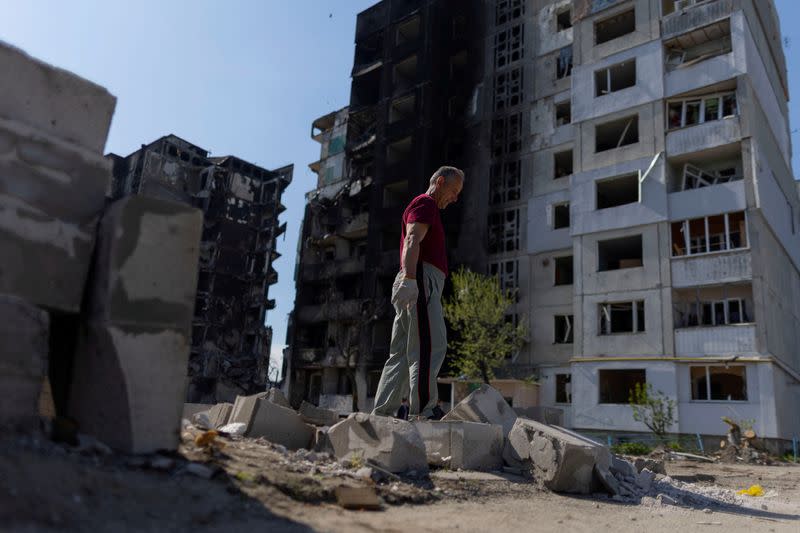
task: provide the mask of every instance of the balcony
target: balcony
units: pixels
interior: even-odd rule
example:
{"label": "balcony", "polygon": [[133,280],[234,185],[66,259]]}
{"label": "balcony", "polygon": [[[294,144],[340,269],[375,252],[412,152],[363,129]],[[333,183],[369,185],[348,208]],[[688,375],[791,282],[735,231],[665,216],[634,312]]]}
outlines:
{"label": "balcony", "polygon": [[365,261],[362,256],[361,258],[353,258],[336,261],[330,261],[320,264],[303,264],[302,277],[303,281],[314,281],[328,279],[328,278],[351,274],[358,274],[363,272],[365,268]]}
{"label": "balcony", "polygon": [[369,212],[364,212],[346,220],[340,227],[337,233],[342,237],[349,239],[361,239],[366,237],[368,228],[369,218]]}
{"label": "balcony", "polygon": [[752,281],[752,275],[751,254],[749,250],[744,251],[706,255],[677,257],[672,259],[671,266],[672,285],[676,288],[693,287],[713,284]]}
{"label": "balcony", "polygon": [[664,17],[661,22],[661,30],[662,38],[668,39],[698,28],[709,25],[727,17],[733,12],[733,0],[711,0],[713,1],[697,2],[683,9],[676,10]]}
{"label": "balcony", "polygon": [[698,152],[709,149],[741,141],[741,129],[739,117],[735,116],[674,130],[667,133],[666,143],[667,153],[669,157]]}
{"label": "balcony", "polygon": [[297,314],[298,321],[304,323],[311,323],[324,322],[332,320],[351,320],[356,318],[361,314],[362,300],[358,299],[350,300],[336,300],[317,305],[311,305],[300,307]]}
{"label": "balcony", "polygon": [[675,330],[675,351],[677,356],[732,355],[756,354],[756,329],[754,324],[738,324],[732,325],[678,329]]}

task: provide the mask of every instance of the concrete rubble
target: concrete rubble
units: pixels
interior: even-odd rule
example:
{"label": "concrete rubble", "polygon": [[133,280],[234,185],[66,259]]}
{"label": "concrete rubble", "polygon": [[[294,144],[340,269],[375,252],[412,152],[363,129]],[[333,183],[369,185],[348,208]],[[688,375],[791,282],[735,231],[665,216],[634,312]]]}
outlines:
{"label": "concrete rubble", "polygon": [[205,429],[216,429],[221,427],[227,425],[234,404],[226,403],[221,403],[213,406],[207,410],[199,412],[193,415],[191,419],[194,424]]}
{"label": "concrete rubble", "polygon": [[503,461],[502,457],[504,442],[502,427],[498,425],[460,421],[417,421],[413,423],[424,441],[428,463],[433,466],[446,466],[452,469],[477,470],[495,470],[502,467]]}
{"label": "concrete rubble", "polygon": [[408,421],[360,413],[353,413],[346,419],[331,427],[327,433],[334,455],[341,460],[351,460],[355,458],[373,462],[392,473],[397,473],[409,471],[428,472],[428,467],[425,444],[417,428]]}
{"label": "concrete rubble", "polygon": [[318,426],[332,426],[339,422],[339,415],[334,411],[327,409],[317,407],[307,402],[303,401],[300,407],[299,412],[304,421],[307,423]]}
{"label": "concrete rubble", "polygon": [[443,422],[457,420],[502,425],[504,437],[508,435],[517,419],[517,415],[497,390],[483,383],[479,388],[471,393],[442,418]]}
{"label": "concrete rubble", "polygon": [[302,448],[306,449],[310,448],[314,435],[314,428],[304,422],[301,416],[295,411],[264,399],[259,399],[256,403],[250,423],[245,435],[249,437],[263,437],[274,443],[281,444],[293,450]]}

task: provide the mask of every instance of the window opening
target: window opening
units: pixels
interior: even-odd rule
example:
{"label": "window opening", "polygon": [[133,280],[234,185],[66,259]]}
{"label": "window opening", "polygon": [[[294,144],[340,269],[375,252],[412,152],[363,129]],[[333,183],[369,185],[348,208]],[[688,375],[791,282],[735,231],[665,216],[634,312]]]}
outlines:
{"label": "window opening", "polygon": [[563,31],[572,27],[571,13],[571,9],[569,7],[561,10],[556,13],[556,28],[558,32]]}
{"label": "window opening", "polygon": [[598,45],[618,38],[631,33],[635,31],[635,11],[634,9],[621,13],[595,23],[594,27],[595,31],[595,44]]}
{"label": "window opening", "polygon": [[553,205],[553,229],[557,229],[566,228],[570,226],[570,214],[569,203],[562,203]]}
{"label": "window opening", "polygon": [[507,202],[518,201],[521,196],[521,165],[520,161],[496,163],[490,166],[490,203],[494,205]]}
{"label": "window opening", "polygon": [[595,96],[597,97],[631,87],[636,85],[636,62],[634,58],[630,60],[595,71]]}
{"label": "window opening", "polygon": [[489,253],[499,253],[515,251],[519,249],[520,226],[518,209],[511,209],[506,211],[491,213],[489,216]]}
{"label": "window opening", "polygon": [[573,172],[573,152],[572,149],[554,153],[554,179],[565,177],[571,175]]}
{"label": "window opening", "polygon": [[598,258],[599,262],[598,269],[600,272],[620,269],[642,267],[643,265],[643,256],[642,235],[636,235],[627,237],[598,241]]}
{"label": "window opening", "polygon": [[668,129],[676,129],[731,117],[739,115],[735,92],[727,92],[699,97],[668,101],[667,107]]}
{"label": "window opening", "polygon": [[713,57],[732,52],[730,20],[726,19],[679,36],[666,42],[665,46],[666,66],[668,71],[689,66]]}
{"label": "window opening", "polygon": [[672,256],[693,255],[748,247],[744,212],[737,212],[676,222],[671,224],[672,246]]}
{"label": "window opening", "polygon": [[636,385],[646,386],[646,369],[613,369],[604,370],[602,369],[598,371],[599,379],[599,403],[604,404],[628,404],[630,396]]}
{"label": "window opening", "polygon": [[573,320],[573,315],[556,315],[554,318],[554,344],[573,344],[573,330],[572,326]]}
{"label": "window opening", "polygon": [[498,69],[505,67],[514,62],[518,61],[524,57],[524,25],[520,24],[498,32],[495,36],[495,68]]}
{"label": "window opening", "polygon": [[611,303],[599,303],[600,319],[599,335],[607,335],[621,333],[639,333],[645,331],[645,314],[643,301],[635,301],[631,302]]}
{"label": "window opening", "polygon": [[571,102],[572,101],[568,100],[563,102],[557,103],[555,105],[555,121],[556,127],[569,124],[571,123]]}
{"label": "window opening", "polygon": [[558,286],[563,285],[573,285],[573,256],[563,256],[554,258],[555,270],[554,285]]}
{"label": "window opening", "polygon": [[742,365],[709,365],[707,366],[691,366],[690,370],[692,394],[692,400],[697,401],[747,401],[746,367]]}
{"label": "window opening", "polygon": [[573,55],[572,46],[568,46],[559,50],[556,60],[556,79],[559,80],[571,76],[573,64]]}
{"label": "window opening", "polygon": [[639,182],[638,174],[632,174],[601,180],[596,182],[596,201],[597,209],[605,209],[638,202],[640,201]]}
{"label": "window opening", "polygon": [[638,115],[627,117],[595,126],[595,136],[596,152],[601,152],[636,143],[639,141],[638,123]]}

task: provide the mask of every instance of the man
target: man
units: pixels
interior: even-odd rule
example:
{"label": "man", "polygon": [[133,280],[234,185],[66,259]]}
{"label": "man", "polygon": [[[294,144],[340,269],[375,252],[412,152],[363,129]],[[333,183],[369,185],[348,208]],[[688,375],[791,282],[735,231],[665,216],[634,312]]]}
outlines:
{"label": "man", "polygon": [[389,357],[384,366],[377,390],[373,414],[391,416],[397,412],[401,399],[409,392],[411,416],[430,417],[437,402],[437,377],[446,352],[446,333],[441,301],[442,288],[448,272],[444,231],[439,211],[456,201],[463,187],[464,172],[454,167],[442,166],[431,177],[427,192],[413,199],[403,213],[401,231],[400,270],[393,283],[391,300],[396,312],[392,332]]}
{"label": "man", "polygon": [[404,397],[401,402],[400,406],[395,417],[404,420],[408,420],[409,410],[408,399]]}
{"label": "man", "polygon": [[442,399],[439,398],[436,405],[434,406],[432,414],[429,420],[441,420],[446,414],[443,407],[444,403]]}

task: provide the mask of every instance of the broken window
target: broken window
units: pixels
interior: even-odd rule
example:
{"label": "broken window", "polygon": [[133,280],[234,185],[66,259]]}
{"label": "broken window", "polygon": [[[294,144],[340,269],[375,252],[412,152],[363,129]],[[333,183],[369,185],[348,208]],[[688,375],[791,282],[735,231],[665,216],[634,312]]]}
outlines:
{"label": "broken window", "polygon": [[558,286],[561,285],[573,285],[573,256],[564,256],[562,257],[556,257],[554,260],[555,269],[554,267],[554,285]]}
{"label": "broken window", "polygon": [[667,104],[667,110],[668,130],[677,129],[739,115],[736,100],[736,92],[731,92],[721,93],[670,101]]}
{"label": "broken window", "polygon": [[399,46],[415,42],[418,40],[420,33],[420,16],[414,16],[408,20],[399,24],[396,33],[396,45]]}
{"label": "broken window", "polygon": [[336,256],[336,251],[335,247],[326,247],[324,250],[324,257],[325,261],[331,261],[335,260]]}
{"label": "broken window", "polygon": [[638,121],[638,115],[635,115],[611,121],[606,123],[600,124],[595,127],[595,136],[596,152],[601,152],[636,143],[639,141]]}
{"label": "broken window", "polygon": [[598,241],[598,270],[600,272],[620,269],[642,267],[643,265],[643,256],[642,235],[631,236],[613,239]]}
{"label": "broken window", "polygon": [[494,163],[490,168],[490,203],[494,205],[507,202],[518,201],[521,196],[521,165],[520,161]]}
{"label": "broken window", "polygon": [[742,365],[710,365],[706,366],[690,366],[692,400],[715,401],[747,401],[746,367]]}
{"label": "broken window", "polygon": [[552,204],[552,225],[553,229],[558,229],[570,227],[570,212],[569,203]]}
{"label": "broken window", "polygon": [[683,165],[680,190],[687,190],[696,189],[721,183],[726,183],[744,178],[738,171],[735,166],[726,167],[715,170],[704,170],[692,164],[687,163]]}
{"label": "broken window", "polygon": [[413,141],[411,136],[409,136],[392,143],[387,146],[387,153],[386,162],[389,166],[397,164],[408,160],[410,157],[413,145]]}
{"label": "broken window", "polygon": [[598,45],[618,38],[631,33],[635,32],[635,9],[630,10],[596,22],[594,23],[595,44]]}
{"label": "broken window", "polygon": [[555,403],[571,403],[571,374],[556,374],[556,388]]}
{"label": "broken window", "polygon": [[[683,328],[701,326],[718,326],[736,324],[752,323],[753,319],[748,301],[749,296],[743,294],[739,291],[740,296],[732,297],[715,298],[704,297],[698,290],[694,301],[675,301],[674,307],[675,315],[675,328]],[[729,287],[725,286],[725,296]]]}
{"label": "broken window", "polygon": [[571,100],[565,100],[567,101],[556,103],[555,106],[555,123],[556,127],[569,124],[571,123]]}
{"label": "broken window", "polygon": [[556,28],[557,32],[563,31],[572,27],[571,10],[570,6],[560,10],[556,14]]}
{"label": "broken window", "polygon": [[403,205],[408,199],[409,192],[408,187],[408,180],[403,180],[398,182],[388,184],[384,186],[383,193],[383,207],[395,207]]}
{"label": "broken window", "polygon": [[492,156],[496,158],[519,151],[521,147],[522,125],[522,115],[518,113],[505,117],[497,118],[492,121]]}
{"label": "broken window", "polygon": [[508,260],[489,263],[489,272],[490,276],[497,277],[499,282],[500,288],[503,292],[511,291],[516,293],[518,286],[518,260]]}
{"label": "broken window", "polygon": [[598,97],[636,85],[636,59],[630,59],[630,60],[595,71],[595,96]]}
{"label": "broken window", "polygon": [[390,124],[414,117],[416,99],[415,95],[408,96],[396,99],[391,102],[389,112],[389,122]]}
{"label": "broken window", "polygon": [[418,60],[416,55],[412,55],[406,59],[396,64],[393,71],[394,89],[401,89],[413,86],[417,80],[417,72]]}
{"label": "broken window", "polygon": [[692,65],[712,57],[732,52],[731,40],[730,19],[725,20],[715,23],[684,34],[665,42],[665,48],[666,66],[668,71]]}
{"label": "broken window", "polygon": [[573,344],[573,315],[554,315],[554,344]]}
{"label": "broken window", "polygon": [[495,36],[494,46],[495,56],[495,68],[498,69],[505,67],[514,62],[518,61],[524,57],[524,24],[519,24],[498,32]]}
{"label": "broken window", "polygon": [[519,209],[510,209],[508,210],[489,214],[489,252],[491,254],[515,251],[519,249],[520,231]]}
{"label": "broken window", "polygon": [[559,50],[556,60],[556,81],[571,76],[573,64],[573,55],[572,46],[570,45]]}
{"label": "broken window", "polygon": [[496,75],[494,85],[494,105],[495,111],[500,111],[520,104],[522,100],[522,94],[523,72],[521,68],[517,68]]}
{"label": "broken window", "polygon": [[599,383],[599,403],[604,404],[628,404],[632,392],[635,388],[637,384],[641,387],[646,385],[646,369],[602,369],[598,371]]}
{"label": "broken window", "polygon": [[597,209],[604,209],[639,202],[639,179],[637,174],[632,174],[628,175],[616,177],[596,181],[596,201]]}
{"label": "broken window", "polygon": [[693,255],[748,247],[744,211],[724,214],[682,221],[673,222],[671,226],[672,244],[672,256]]}
{"label": "broken window", "polygon": [[572,149],[554,153],[554,179],[568,176],[573,173],[573,153]]}
{"label": "broken window", "polygon": [[524,0],[497,0],[496,5],[496,25],[500,26],[501,25],[521,17],[524,13]]}
{"label": "broken window", "polygon": [[643,301],[632,301],[634,302],[604,303],[599,304],[599,335],[607,335],[621,333],[639,333],[645,331],[645,314]]}

